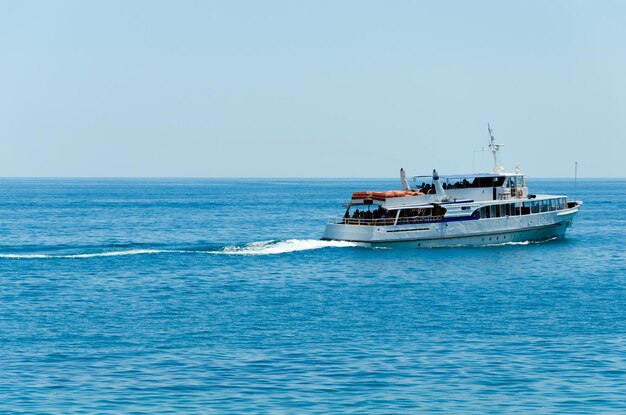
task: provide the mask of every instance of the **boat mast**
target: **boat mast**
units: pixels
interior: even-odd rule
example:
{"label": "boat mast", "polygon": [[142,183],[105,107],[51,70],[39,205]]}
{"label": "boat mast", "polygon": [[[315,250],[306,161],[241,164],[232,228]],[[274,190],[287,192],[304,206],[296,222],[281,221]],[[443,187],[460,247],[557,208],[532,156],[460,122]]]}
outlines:
{"label": "boat mast", "polygon": [[498,158],[498,153],[503,144],[496,144],[495,139],[492,128],[488,122],[488,130],[490,138],[489,145],[489,149],[491,150],[494,160],[494,167],[493,172],[497,174],[501,174],[505,172],[504,167],[500,165]]}

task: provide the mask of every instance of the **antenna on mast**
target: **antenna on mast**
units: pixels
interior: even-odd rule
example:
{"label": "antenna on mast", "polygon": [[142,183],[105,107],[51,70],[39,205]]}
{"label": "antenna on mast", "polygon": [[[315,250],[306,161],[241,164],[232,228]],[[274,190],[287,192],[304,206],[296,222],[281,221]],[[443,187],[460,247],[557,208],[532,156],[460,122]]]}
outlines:
{"label": "antenna on mast", "polygon": [[494,167],[493,172],[497,174],[505,173],[504,167],[500,165],[497,154],[503,145],[495,143],[495,139],[492,128],[488,122],[488,130],[490,138],[489,143],[489,149],[491,150],[494,160]]}

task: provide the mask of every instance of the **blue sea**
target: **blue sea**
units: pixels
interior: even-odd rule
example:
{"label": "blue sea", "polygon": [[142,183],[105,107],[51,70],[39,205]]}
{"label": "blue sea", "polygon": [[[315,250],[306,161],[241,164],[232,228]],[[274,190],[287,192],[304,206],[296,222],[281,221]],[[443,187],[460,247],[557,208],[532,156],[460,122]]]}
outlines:
{"label": "blue sea", "polygon": [[[396,180],[34,179],[1,179],[0,184],[0,413],[49,414],[220,414],[227,413],[316,414],[343,413],[376,414],[538,414],[626,414],[626,180],[579,180],[576,193],[585,203],[564,239],[540,243],[506,244],[488,247],[415,249],[407,248],[378,249],[357,244],[319,241],[328,217],[342,215],[342,207],[353,190],[384,190],[398,187]],[[532,192],[574,195],[572,180],[528,180]]]}

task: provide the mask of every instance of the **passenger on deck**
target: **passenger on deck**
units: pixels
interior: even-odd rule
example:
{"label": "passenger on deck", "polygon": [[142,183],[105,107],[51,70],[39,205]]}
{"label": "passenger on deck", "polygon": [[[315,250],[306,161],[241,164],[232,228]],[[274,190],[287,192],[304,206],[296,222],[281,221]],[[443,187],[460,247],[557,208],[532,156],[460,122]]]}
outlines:
{"label": "passenger on deck", "polygon": [[359,218],[359,209],[356,209],[353,214],[353,218]]}
{"label": "passenger on deck", "polygon": [[379,206],[377,210],[375,212],[375,218],[380,218],[384,216],[385,210],[385,209],[381,207],[383,206]]}

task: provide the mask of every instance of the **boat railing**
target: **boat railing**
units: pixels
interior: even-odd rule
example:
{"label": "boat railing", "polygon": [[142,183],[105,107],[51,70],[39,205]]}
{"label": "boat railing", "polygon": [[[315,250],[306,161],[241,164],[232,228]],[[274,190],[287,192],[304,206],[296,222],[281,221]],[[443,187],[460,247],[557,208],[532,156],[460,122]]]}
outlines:
{"label": "boat railing", "polygon": [[379,218],[375,219],[355,218],[347,218],[343,217],[337,218],[332,218],[328,223],[337,224],[355,225],[366,226],[392,226],[395,224],[400,225],[409,224],[424,223],[437,222],[443,220],[443,215],[439,215],[435,216],[423,216],[403,217],[399,218],[396,224],[396,218]]}
{"label": "boat railing", "polygon": [[390,226],[394,225],[395,218],[380,218],[376,219],[354,218],[342,218],[332,218],[330,223],[339,224],[353,225],[372,226]]}

